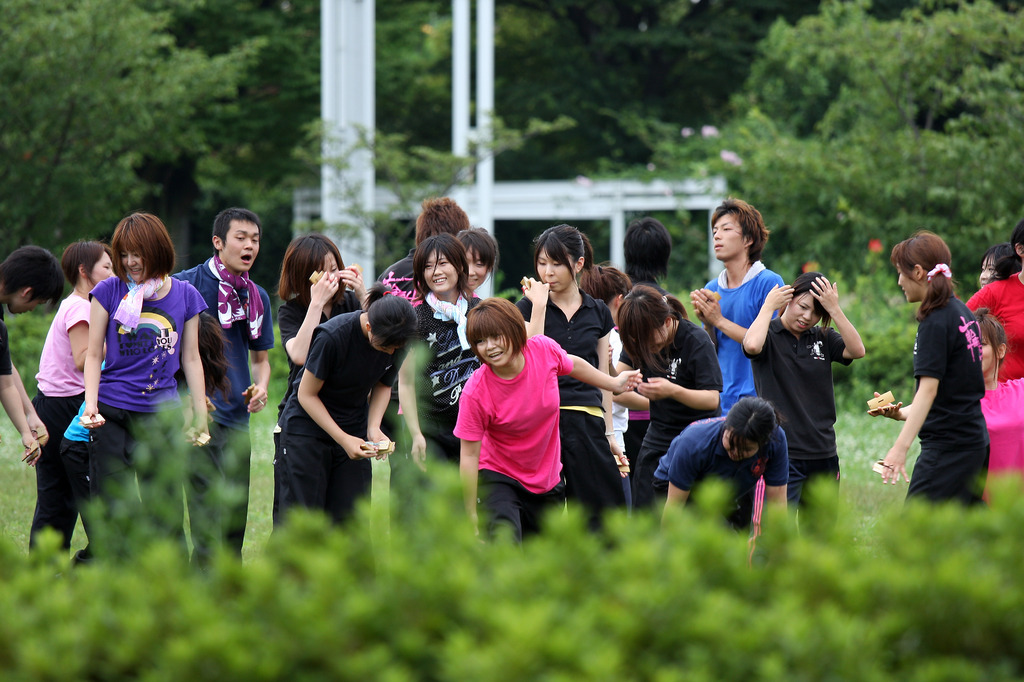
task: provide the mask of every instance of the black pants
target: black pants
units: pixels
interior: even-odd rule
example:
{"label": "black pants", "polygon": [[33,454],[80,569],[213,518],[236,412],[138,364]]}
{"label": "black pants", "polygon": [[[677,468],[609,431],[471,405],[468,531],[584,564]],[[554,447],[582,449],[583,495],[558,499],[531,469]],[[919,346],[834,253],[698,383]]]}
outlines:
{"label": "black pants", "polygon": [[593,531],[601,528],[601,517],[606,510],[614,508],[624,508],[626,503],[621,477],[604,432],[604,419],[576,410],[561,409],[560,414],[560,435],[563,470],[562,474],[566,484],[566,496],[579,502],[584,506],[588,517],[588,525]]}
{"label": "black pants", "polygon": [[500,535],[505,528],[511,533],[511,537],[518,543],[525,537],[541,532],[543,515],[549,510],[565,506],[565,485],[561,482],[548,492],[542,493],[532,493],[516,480],[503,474],[481,468],[478,479],[479,491],[478,498],[487,518],[487,528],[489,537],[493,538]]}
{"label": "black pants", "polygon": [[291,433],[286,429],[282,434],[282,449],[283,469],[279,515],[282,521],[286,521],[289,510],[298,507],[326,512],[333,522],[340,524],[352,516],[356,503],[371,492],[372,466],[368,459],[351,460],[342,447],[325,434],[318,436]]}
{"label": "black pants", "polygon": [[634,460],[632,484],[632,499],[634,509],[651,509],[654,505],[655,496],[654,485],[654,475],[662,456],[666,453],[668,447],[652,446],[646,439]]}
{"label": "black pants", "polygon": [[195,560],[200,566],[207,563],[215,547],[222,544],[240,558],[244,540],[247,517],[250,478],[251,440],[248,430],[232,428],[213,422],[210,426],[211,440],[205,447],[189,449],[189,467],[187,500]]}
{"label": "black pants", "polygon": [[97,556],[126,556],[135,549],[156,538],[178,538],[184,550],[182,494],[186,471],[186,449],[190,447],[183,436],[181,412],[176,410],[159,413],[145,413],[123,410],[100,402],[97,407],[107,423],[90,431],[89,465],[90,469],[90,492],[94,509],[90,532],[90,545]]}
{"label": "black pants", "polygon": [[48,397],[39,391],[32,401],[37,414],[47,429],[49,439],[42,449],[40,458],[35,466],[37,497],[30,533],[30,548],[34,546],[39,532],[46,528],[53,528],[61,534],[64,549],[70,548],[73,532],[79,516],[71,484],[60,455],[62,435],[76,415],[83,402],[84,394],[65,397]]}
{"label": "black pants", "polygon": [[[822,459],[795,459],[791,457],[789,461],[789,476],[787,488],[787,505],[797,511],[799,527],[801,531],[815,530],[826,531],[834,527],[838,515],[840,471],[839,456],[835,456]],[[804,494],[804,487],[810,484],[817,493],[812,499]]]}
{"label": "black pants", "polygon": [[[90,533],[92,508],[90,504],[89,445],[88,441],[72,441],[62,437],[60,441],[60,454],[72,492],[76,508],[81,516],[84,529],[88,537]],[[88,555],[88,549],[84,553]]]}
{"label": "black pants", "polygon": [[273,486],[272,518],[273,526],[278,526],[280,521],[280,508],[281,489],[283,474],[282,444],[281,441],[282,432],[279,423],[275,428],[273,433],[274,453],[274,457],[272,463],[274,488]]}

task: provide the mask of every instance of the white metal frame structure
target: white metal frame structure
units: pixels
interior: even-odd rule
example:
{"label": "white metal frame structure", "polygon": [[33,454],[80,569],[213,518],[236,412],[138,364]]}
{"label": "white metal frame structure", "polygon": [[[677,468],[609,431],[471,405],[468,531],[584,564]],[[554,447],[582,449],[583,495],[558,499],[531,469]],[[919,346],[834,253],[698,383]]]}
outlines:
{"label": "white metal frame structure", "polygon": [[[608,220],[611,224],[609,261],[622,267],[626,214],[655,211],[708,210],[708,269],[714,273],[722,267],[715,258],[710,239],[710,214],[726,195],[725,179],[716,176],[705,180],[669,181],[605,180],[494,182],[494,159],[485,151],[476,167],[474,186],[457,186],[450,194],[469,215],[471,223],[494,233],[494,220],[547,220],[558,223],[579,220]],[[375,130],[374,0],[322,0],[322,115],[326,129],[341,131],[340,148],[351,149],[357,140],[357,129]],[[466,157],[472,137],[481,149],[489,149],[494,101],[494,0],[477,0],[476,128],[470,127],[471,0],[453,0],[452,152]],[[319,216],[329,225],[356,223],[344,204],[342,187],[358,187],[358,203],[364,211],[381,211],[398,203],[389,191],[375,187],[372,159],[366,151],[351,155],[343,176],[326,164],[323,168],[320,190],[298,190],[295,195],[294,217],[297,222],[316,218],[315,205],[319,203]],[[374,236],[368,225],[354,237],[331,232],[349,261],[373,264]],[[364,265],[367,279],[375,275],[375,267]],[[325,156],[339,157],[338,149],[325,149]],[[480,295],[490,295],[491,277]]]}

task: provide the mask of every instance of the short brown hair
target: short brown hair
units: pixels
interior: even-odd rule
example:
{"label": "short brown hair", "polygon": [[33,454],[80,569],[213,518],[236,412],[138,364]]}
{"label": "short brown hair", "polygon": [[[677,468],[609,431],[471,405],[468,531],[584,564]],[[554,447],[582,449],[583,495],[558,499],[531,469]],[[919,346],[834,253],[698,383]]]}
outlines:
{"label": "short brown hair", "polygon": [[481,362],[485,361],[477,348],[478,341],[488,337],[500,337],[507,341],[513,354],[521,353],[527,341],[525,320],[517,307],[505,298],[490,297],[482,301],[470,309],[467,315],[467,338],[472,345],[474,351]]}
{"label": "short brown hair", "polygon": [[468,217],[464,210],[453,200],[447,197],[425,199],[421,204],[422,212],[416,219],[415,242],[417,246],[428,237],[444,233],[455,235],[462,230],[469,229],[470,225]]}
{"label": "short brown hair", "polygon": [[120,255],[127,253],[135,253],[142,259],[144,268],[143,279],[161,278],[171,273],[174,267],[175,259],[174,245],[164,224],[157,216],[149,213],[135,212],[123,218],[116,227],[111,242],[113,269],[116,275],[127,282],[127,275]]}
{"label": "short brown hair", "polygon": [[711,223],[713,227],[723,215],[734,215],[740,224],[742,237],[752,241],[748,249],[748,262],[753,263],[761,259],[763,249],[768,240],[770,233],[763,220],[762,216],[758,210],[743,200],[728,198],[716,208],[713,214]]}
{"label": "short brown hair", "polygon": [[[294,238],[289,244],[284,255],[278,287],[278,296],[283,302],[295,298],[304,307],[309,307],[311,299],[309,277],[315,272],[320,271],[327,256],[333,255],[340,270],[345,267],[339,250],[332,240],[321,234],[313,233]],[[339,287],[343,293],[343,287]]]}
{"label": "short brown hair", "polygon": [[[83,266],[87,273],[91,273],[96,264],[102,257],[104,253],[110,254],[110,249],[107,245],[94,241],[79,240],[68,245],[63,252],[61,259],[61,266],[65,278],[73,287],[77,285],[79,277],[79,265]],[[112,264],[114,258],[111,256]]]}

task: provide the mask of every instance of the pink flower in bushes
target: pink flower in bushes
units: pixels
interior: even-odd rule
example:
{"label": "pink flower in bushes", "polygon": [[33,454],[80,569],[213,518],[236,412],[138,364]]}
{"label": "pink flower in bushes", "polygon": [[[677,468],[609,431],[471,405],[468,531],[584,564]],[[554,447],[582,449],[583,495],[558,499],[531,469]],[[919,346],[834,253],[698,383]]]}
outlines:
{"label": "pink flower in bushes", "polygon": [[875,253],[881,253],[883,250],[883,245],[880,239],[874,238],[869,240],[868,247],[870,252]]}
{"label": "pink flower in bushes", "polygon": [[719,130],[714,126],[706,125],[701,127],[701,135],[706,138],[711,137],[719,137]]}
{"label": "pink flower in bushes", "polygon": [[728,150],[721,150],[720,155],[721,159],[725,162],[735,166],[741,166],[743,162],[741,158],[735,152]]}

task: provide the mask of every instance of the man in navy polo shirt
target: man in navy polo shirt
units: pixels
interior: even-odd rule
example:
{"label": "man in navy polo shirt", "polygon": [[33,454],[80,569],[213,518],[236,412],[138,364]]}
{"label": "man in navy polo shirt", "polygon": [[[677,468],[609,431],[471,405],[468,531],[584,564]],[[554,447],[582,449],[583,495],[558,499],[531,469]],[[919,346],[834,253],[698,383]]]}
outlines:
{"label": "man in navy polo shirt", "polygon": [[204,263],[173,275],[194,285],[217,316],[223,332],[231,387],[228,395],[208,395],[214,406],[210,443],[195,454],[190,476],[191,486],[187,496],[196,561],[204,564],[216,543],[225,541],[240,557],[247,516],[251,451],[248,415],[261,411],[268,403],[268,388],[271,372],[267,351],[275,345],[269,296],[266,291],[250,279],[248,274],[260,250],[261,220],[254,212],[243,208],[229,208],[219,213],[214,222],[212,241],[216,254]]}

